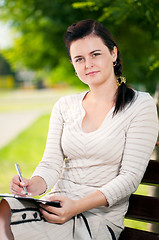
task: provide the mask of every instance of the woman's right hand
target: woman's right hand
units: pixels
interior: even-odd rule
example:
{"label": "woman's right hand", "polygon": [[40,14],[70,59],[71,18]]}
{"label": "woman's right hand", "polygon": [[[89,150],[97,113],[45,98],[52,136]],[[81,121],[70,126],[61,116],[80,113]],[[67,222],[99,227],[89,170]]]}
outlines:
{"label": "woman's right hand", "polygon": [[12,193],[12,194],[20,196],[26,196],[26,194],[23,188],[24,187],[26,187],[29,196],[34,196],[42,194],[46,191],[46,184],[44,180],[44,179],[39,176],[36,176],[30,179],[23,178],[23,181],[21,182],[18,175],[14,175],[10,183],[10,189]]}
{"label": "woman's right hand", "polygon": [[25,178],[24,177],[22,182],[21,182],[18,175],[17,175],[13,176],[13,177],[10,183],[10,189],[12,193],[12,194],[20,196],[26,196],[26,194],[23,188],[25,186],[27,189],[29,195],[31,188],[31,184],[32,186],[31,180]]}

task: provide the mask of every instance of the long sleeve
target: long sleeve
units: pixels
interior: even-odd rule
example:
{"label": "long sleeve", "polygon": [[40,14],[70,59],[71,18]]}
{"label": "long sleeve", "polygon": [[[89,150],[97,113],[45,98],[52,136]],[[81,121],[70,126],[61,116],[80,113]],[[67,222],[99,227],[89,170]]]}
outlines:
{"label": "long sleeve", "polygon": [[42,160],[41,161],[35,170],[32,176],[41,176],[45,181],[47,185],[47,191],[52,188],[57,181],[59,177],[62,170],[63,163],[64,157],[63,152],[61,148],[61,139],[63,128],[63,120],[60,108],[60,99],[54,106],[51,115],[50,119],[49,128],[46,145]]}
{"label": "long sleeve", "polygon": [[126,134],[126,138],[124,150],[122,158],[121,166],[119,170],[119,175],[104,186],[99,189],[105,195],[110,207],[122,199],[126,197],[130,196],[131,193],[135,192],[138,186],[141,181],[147,166],[155,144],[157,139],[158,131],[158,121],[156,108],[154,103],[151,97],[144,99],[136,108],[134,112],[132,112],[132,119],[128,127]]}

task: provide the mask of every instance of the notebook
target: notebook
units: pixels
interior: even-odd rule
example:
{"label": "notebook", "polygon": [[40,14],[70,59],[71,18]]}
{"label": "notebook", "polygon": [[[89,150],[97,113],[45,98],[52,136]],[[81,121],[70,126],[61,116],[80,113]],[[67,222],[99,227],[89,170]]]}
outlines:
{"label": "notebook", "polygon": [[24,197],[11,194],[6,193],[4,194],[0,194],[0,198],[8,198],[6,197],[11,198],[15,198],[19,200],[23,200],[33,202],[36,204],[44,204],[55,207],[60,208],[61,206],[59,201],[51,201],[53,202],[45,200],[41,198],[42,199],[38,199],[31,197],[27,197],[29,196]]}

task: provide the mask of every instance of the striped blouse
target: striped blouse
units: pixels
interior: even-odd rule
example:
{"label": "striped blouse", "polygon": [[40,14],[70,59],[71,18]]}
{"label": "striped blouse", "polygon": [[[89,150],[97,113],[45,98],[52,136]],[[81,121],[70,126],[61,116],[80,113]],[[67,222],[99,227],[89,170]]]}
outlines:
{"label": "striped blouse", "polygon": [[82,101],[87,92],[61,97],[53,108],[50,120],[49,129],[46,146],[43,157],[32,176],[41,176],[46,182],[48,191],[52,188],[51,193],[65,195],[73,199],[78,199],[99,190],[104,194],[109,204],[109,207],[103,206],[89,210],[93,213],[99,215],[114,224],[122,228],[124,217],[128,207],[128,200],[131,194],[135,192],[142,178],[149,161],[151,155],[158,135],[158,121],[156,107],[152,97],[147,93],[139,92],[135,91],[135,100],[122,111],[113,116],[114,107],[109,111],[100,127],[96,130],[88,133],[84,132],[82,128],[82,122],[85,112],[82,106]]}

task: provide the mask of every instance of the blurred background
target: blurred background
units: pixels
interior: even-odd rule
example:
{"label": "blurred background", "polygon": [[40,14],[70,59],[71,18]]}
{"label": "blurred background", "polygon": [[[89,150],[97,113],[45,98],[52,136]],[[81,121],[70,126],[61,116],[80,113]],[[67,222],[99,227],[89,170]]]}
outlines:
{"label": "blurred background", "polygon": [[[97,20],[101,22],[110,30],[118,45],[121,54],[123,65],[123,75],[126,76],[128,84],[141,91],[148,91],[154,98],[158,107],[159,91],[159,0],[95,0],[91,1],[83,0],[48,0],[44,1],[40,0],[0,0],[0,167],[1,171],[0,176],[0,193],[9,192],[9,183],[12,176],[16,174],[14,166],[16,162],[20,164],[25,177],[30,177],[37,164],[41,159],[45,146],[51,110],[54,104],[61,96],[86,90],[86,86],[75,76],[74,71],[67,57],[63,40],[66,29],[69,25],[80,20],[89,18]],[[158,189],[154,188],[148,190],[146,186],[142,186],[137,190],[140,193],[158,194]],[[147,229],[146,223],[133,223],[127,220],[126,225],[136,224],[139,229]],[[151,158],[159,158],[156,148]]]}

